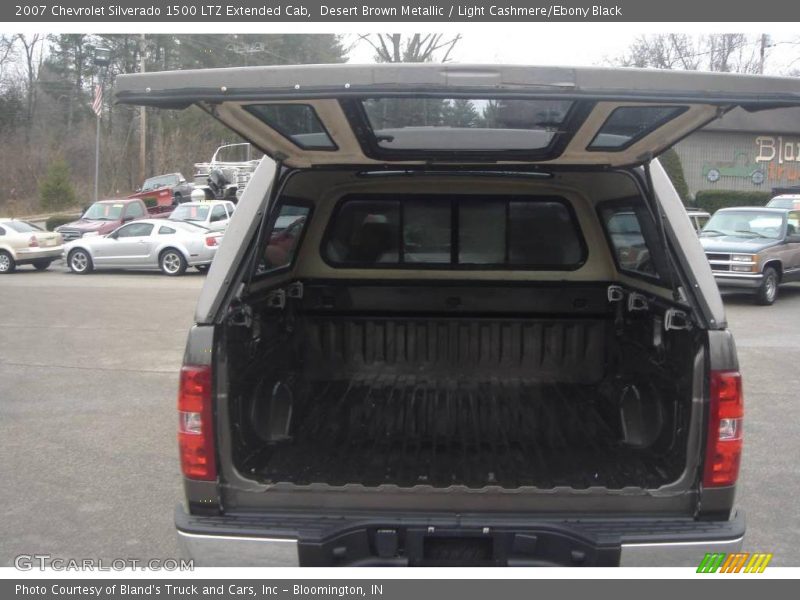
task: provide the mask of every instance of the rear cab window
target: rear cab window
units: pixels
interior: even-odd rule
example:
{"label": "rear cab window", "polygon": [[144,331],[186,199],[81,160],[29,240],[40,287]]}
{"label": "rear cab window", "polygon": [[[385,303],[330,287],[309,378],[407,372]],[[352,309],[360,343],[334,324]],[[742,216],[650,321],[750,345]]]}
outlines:
{"label": "rear cab window", "polygon": [[562,198],[546,196],[477,196],[426,195],[410,196],[373,195],[369,196],[349,196],[340,202],[328,226],[322,249],[323,259],[333,267],[470,269],[487,267],[503,269],[571,270],[579,268],[586,260],[586,247],[575,217],[568,202]]}

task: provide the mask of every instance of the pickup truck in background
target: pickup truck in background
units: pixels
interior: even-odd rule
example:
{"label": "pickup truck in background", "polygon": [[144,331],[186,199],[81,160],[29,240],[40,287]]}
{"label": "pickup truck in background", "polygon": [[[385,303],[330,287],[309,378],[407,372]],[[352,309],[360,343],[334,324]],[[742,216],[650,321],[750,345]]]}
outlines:
{"label": "pickup truck in background", "polygon": [[137,189],[135,193],[127,197],[132,198],[140,198],[142,199],[153,198],[159,206],[173,206],[190,200],[192,191],[194,188],[193,184],[187,181],[181,173],[173,173],[157,176],[146,179],[141,188]]}
{"label": "pickup truck in background", "polygon": [[65,242],[81,238],[88,233],[95,233],[101,235],[106,235],[124,223],[134,220],[146,218],[167,218],[172,212],[174,208],[170,205],[159,205],[148,207],[141,198],[129,198],[127,199],[103,200],[93,203],[78,220],[56,228],[57,232],[61,234]]}

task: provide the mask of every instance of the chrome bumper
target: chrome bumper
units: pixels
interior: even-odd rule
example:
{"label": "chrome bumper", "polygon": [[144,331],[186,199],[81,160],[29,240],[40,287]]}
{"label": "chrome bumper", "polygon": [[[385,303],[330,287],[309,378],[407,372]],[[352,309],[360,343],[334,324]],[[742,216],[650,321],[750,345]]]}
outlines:
{"label": "chrome bumper", "polygon": [[[737,553],[742,547],[745,528],[744,516],[740,511],[729,521],[694,521],[690,519],[666,520],[657,519],[641,523],[635,520],[595,520],[583,532],[608,545],[610,540],[616,540],[619,550],[619,565],[627,567],[642,566],[697,567],[707,553]],[[185,557],[193,559],[196,566],[273,567],[300,566],[300,541],[296,536],[278,537],[255,530],[251,518],[246,528],[237,525],[235,517],[204,517],[188,515],[180,509],[175,513],[179,544]],[[542,528],[552,527],[555,522],[543,522]],[[362,562],[361,564],[386,564],[381,562]]]}
{"label": "chrome bumper", "polygon": [[193,559],[195,566],[232,567],[299,567],[299,559],[296,539],[260,538],[237,536],[193,534],[178,530],[178,542],[184,556]]}
{"label": "chrome bumper", "polygon": [[763,273],[731,273],[713,272],[715,280],[719,288],[757,289],[761,286],[763,279]]}

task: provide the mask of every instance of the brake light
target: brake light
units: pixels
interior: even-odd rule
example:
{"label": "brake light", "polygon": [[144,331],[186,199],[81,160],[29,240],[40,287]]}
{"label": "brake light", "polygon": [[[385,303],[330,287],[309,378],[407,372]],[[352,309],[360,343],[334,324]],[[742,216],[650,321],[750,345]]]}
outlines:
{"label": "brake light", "polygon": [[182,472],[187,478],[212,481],[217,477],[211,404],[212,400],[212,379],[210,366],[185,366],[181,368],[178,401],[179,424],[178,437]]}
{"label": "brake light", "polygon": [[215,236],[207,236],[206,239],[206,245],[210,247],[218,246],[218,238]]}
{"label": "brake light", "polygon": [[29,241],[29,247],[39,247],[40,245],[35,235],[32,235]]}
{"label": "brake light", "polygon": [[744,411],[741,374],[737,371],[712,371],[710,375],[710,397],[708,435],[703,483],[707,487],[729,486],[735,484],[738,478],[743,442],[743,421]]}

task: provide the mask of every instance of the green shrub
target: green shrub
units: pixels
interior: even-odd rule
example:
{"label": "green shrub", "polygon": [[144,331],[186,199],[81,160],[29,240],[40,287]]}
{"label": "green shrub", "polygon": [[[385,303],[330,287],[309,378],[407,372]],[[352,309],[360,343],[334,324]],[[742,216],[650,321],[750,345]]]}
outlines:
{"label": "green shrub", "polygon": [[77,214],[73,215],[60,214],[58,215],[54,215],[47,219],[45,224],[45,228],[49,231],[54,231],[56,227],[69,223],[78,219],[80,217]]}
{"label": "green shrub", "polygon": [[689,189],[685,178],[684,173],[680,159],[677,153],[674,149],[669,149],[659,157],[659,161],[666,172],[682,201],[686,204],[689,199]]}
{"label": "green shrub", "polygon": [[752,191],[754,192],[716,190],[701,190],[696,193],[694,205],[711,213],[721,208],[743,206],[763,206],[771,199],[772,195],[770,192]]}
{"label": "green shrub", "polygon": [[46,210],[55,210],[75,206],[77,203],[77,195],[73,186],[70,180],[70,174],[68,165],[63,159],[59,159],[50,164],[43,178],[39,184],[39,195],[41,207]]}

